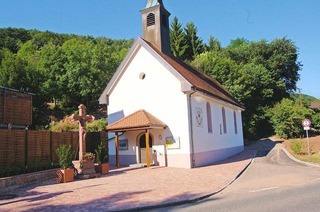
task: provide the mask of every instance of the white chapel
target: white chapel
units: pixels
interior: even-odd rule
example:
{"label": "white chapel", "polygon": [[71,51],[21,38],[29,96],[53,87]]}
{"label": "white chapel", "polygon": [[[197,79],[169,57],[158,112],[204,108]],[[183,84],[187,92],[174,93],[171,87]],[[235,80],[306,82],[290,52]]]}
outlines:
{"label": "white chapel", "polygon": [[109,133],[109,145],[110,163],[118,166],[136,164],[149,166],[153,165],[186,168],[191,168],[208,165],[243,151],[244,146],[241,113],[245,108],[216,80],[173,56],[170,51],[169,26],[169,18],[170,14],[165,8],[162,0],[148,0],[145,8],[141,10],[143,31],[143,36],[136,39],[130,50],[101,95],[99,99],[100,104],[106,104],[108,112],[108,124],[106,128]]}

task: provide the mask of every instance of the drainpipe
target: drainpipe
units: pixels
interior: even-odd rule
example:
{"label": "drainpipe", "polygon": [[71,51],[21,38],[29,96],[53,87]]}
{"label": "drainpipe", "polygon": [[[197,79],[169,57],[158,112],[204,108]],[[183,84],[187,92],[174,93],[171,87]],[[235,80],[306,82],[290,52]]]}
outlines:
{"label": "drainpipe", "polygon": [[195,92],[194,88],[190,93],[187,94],[189,109],[189,119],[190,137],[189,137],[191,145],[191,168],[195,168],[196,167],[195,164],[194,147],[193,131],[193,127],[192,110],[192,104],[191,97]]}

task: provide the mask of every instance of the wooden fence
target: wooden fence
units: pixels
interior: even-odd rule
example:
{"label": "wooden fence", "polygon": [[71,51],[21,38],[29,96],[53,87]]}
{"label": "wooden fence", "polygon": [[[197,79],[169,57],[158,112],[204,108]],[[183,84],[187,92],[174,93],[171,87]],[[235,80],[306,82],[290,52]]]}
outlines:
{"label": "wooden fence", "polygon": [[0,124],[5,124],[5,125],[9,124],[18,125],[31,125],[32,123],[32,94],[12,89],[6,88],[0,86]]}
{"label": "wooden fence", "polygon": [[[58,159],[55,151],[57,147],[64,144],[72,146],[73,156],[74,160],[78,159],[79,137],[77,132],[57,132],[43,131],[21,130],[4,130],[0,129],[0,169],[10,166],[30,167],[35,166],[39,167],[44,166],[51,166],[58,163]],[[100,142],[106,141],[106,132],[89,132],[87,135],[86,147],[88,152],[94,152]]]}

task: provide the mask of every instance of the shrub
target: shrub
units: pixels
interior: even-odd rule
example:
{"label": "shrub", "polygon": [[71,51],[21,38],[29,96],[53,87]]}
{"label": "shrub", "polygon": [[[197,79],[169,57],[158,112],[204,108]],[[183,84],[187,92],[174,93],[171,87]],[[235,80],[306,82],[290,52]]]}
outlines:
{"label": "shrub", "polygon": [[62,145],[56,149],[56,153],[59,159],[59,164],[63,169],[70,168],[68,167],[72,166],[72,148],[70,144],[68,148],[66,145]]}
{"label": "shrub", "polygon": [[96,159],[97,163],[101,164],[103,163],[107,163],[108,161],[108,152],[105,142],[101,142],[98,146],[98,149],[95,149],[96,155],[97,156]]}
{"label": "shrub", "polygon": [[103,119],[98,119],[100,120],[95,120],[91,123],[87,124],[87,131],[90,132],[96,132],[103,131],[105,127],[107,124],[107,120]]}
{"label": "shrub", "polygon": [[73,131],[77,131],[78,129],[78,124],[75,122],[71,122],[69,118],[67,117],[64,118],[64,119],[59,122],[51,122],[50,125],[50,130],[54,132],[60,132]]}
{"label": "shrub", "polygon": [[310,118],[313,113],[311,109],[305,107],[301,107],[298,103],[290,99],[284,98],[281,102],[276,104],[273,108],[268,110],[268,115],[270,119],[270,123],[272,123],[276,135],[282,138],[292,138],[301,136],[304,133],[301,125],[301,121],[306,118]]}
{"label": "shrub", "polygon": [[[50,125],[50,130],[54,132],[59,132],[74,131],[78,131],[79,127],[78,122],[76,121],[70,121],[69,117],[65,117],[64,119],[59,122],[52,122]],[[94,132],[103,131],[105,126],[107,125],[107,121],[104,119],[98,119],[100,120],[95,120],[91,123],[87,123],[87,132]]]}
{"label": "shrub", "polygon": [[295,154],[302,154],[302,145],[301,141],[297,140],[293,140],[291,144],[291,148]]}

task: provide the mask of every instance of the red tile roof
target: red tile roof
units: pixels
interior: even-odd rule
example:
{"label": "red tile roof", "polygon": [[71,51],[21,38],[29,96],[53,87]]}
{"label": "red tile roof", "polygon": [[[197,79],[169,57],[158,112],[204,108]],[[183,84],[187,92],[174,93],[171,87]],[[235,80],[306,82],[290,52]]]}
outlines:
{"label": "red tile roof", "polygon": [[191,84],[193,85],[194,89],[202,92],[207,94],[211,96],[225,101],[239,107],[244,109],[244,106],[235,99],[217,80],[201,71],[196,69],[175,57],[167,55],[158,50],[154,45],[147,41],[143,39],[143,40],[167,62],[179,73]]}
{"label": "red tile roof", "polygon": [[168,126],[145,110],[140,110],[119,120],[107,126],[106,129],[107,131],[118,132],[132,131],[135,130],[146,129],[165,128]]}

